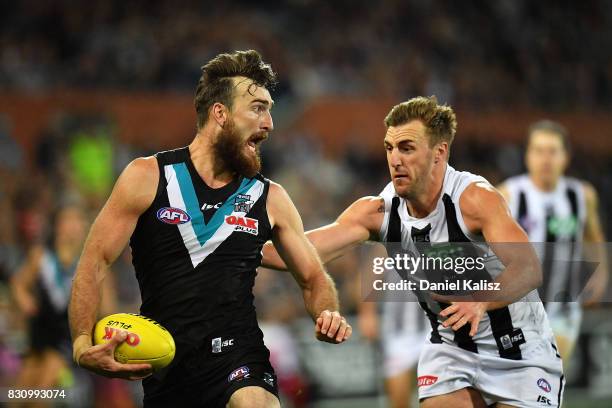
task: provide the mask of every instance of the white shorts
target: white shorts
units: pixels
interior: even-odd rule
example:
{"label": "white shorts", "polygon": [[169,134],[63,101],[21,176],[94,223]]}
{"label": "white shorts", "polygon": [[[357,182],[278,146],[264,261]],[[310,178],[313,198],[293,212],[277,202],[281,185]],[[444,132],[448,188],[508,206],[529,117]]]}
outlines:
{"label": "white shorts", "polygon": [[579,303],[573,302],[565,304],[558,302],[549,302],[546,306],[546,311],[550,325],[555,336],[564,338],[569,344],[574,345],[579,334],[582,320],[582,310]]}
{"label": "white shorts", "polygon": [[541,408],[545,406],[557,407],[561,405],[564,383],[562,363],[551,343],[542,340],[522,350],[523,360],[511,360],[492,355],[474,353],[452,345],[427,343],[423,348],[418,367],[418,379],[419,399],[446,394],[468,387],[473,388],[480,392],[487,404],[500,403],[527,408]]}
{"label": "white shorts", "polygon": [[422,349],[427,340],[427,336],[430,332],[422,332],[417,334],[404,332],[403,335],[391,338],[389,336],[383,339],[384,372],[385,378],[393,377],[410,370],[416,368],[420,355]]}
{"label": "white shorts", "polygon": [[384,363],[384,372],[385,378],[393,377],[416,367],[423,346],[426,342],[431,330],[431,326],[419,304],[415,302],[388,302],[383,305],[383,310],[381,330],[381,339]]}

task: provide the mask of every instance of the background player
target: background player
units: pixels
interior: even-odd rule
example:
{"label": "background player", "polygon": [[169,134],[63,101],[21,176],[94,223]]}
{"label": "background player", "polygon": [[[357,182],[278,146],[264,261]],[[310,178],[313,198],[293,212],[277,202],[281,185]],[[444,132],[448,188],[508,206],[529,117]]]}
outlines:
{"label": "background player", "polygon": [[412,301],[385,301],[378,303],[381,312],[377,311],[377,302],[362,302],[359,307],[359,326],[361,335],[370,340],[380,340],[383,356],[383,372],[385,379],[385,389],[388,400],[388,406],[394,408],[410,407],[416,387],[416,371],[418,359],[422,348],[426,340],[428,323],[415,297]]}
{"label": "background player", "polygon": [[47,246],[33,246],[25,262],[11,279],[12,294],[18,307],[24,315],[29,318],[30,351],[24,361],[22,370],[17,381],[16,387],[25,388],[51,388],[57,385],[61,374],[68,368],[67,364],[70,360],[70,335],[67,316],[67,309],[71,285],[77,261],[81,251],[86,232],[87,222],[82,209],[74,204],[58,209],[52,220],[51,237]]}
{"label": "background player", "polygon": [[[548,120],[542,120],[529,127],[525,162],[528,173],[510,178],[498,188],[505,197],[514,217],[526,231],[531,241],[537,243],[552,243],[543,247],[541,255],[544,268],[544,281],[540,291],[563,361],[567,364],[580,330],[582,314],[580,302],[559,301],[572,293],[576,295],[580,270],[574,270],[575,263],[554,261],[563,260],[568,261],[579,260],[582,249],[581,242],[600,244],[605,241],[598,212],[598,200],[596,191],[589,183],[564,175],[569,163],[570,150],[568,132],[561,124]],[[597,258],[603,260],[585,289],[586,298],[582,299],[586,304],[593,304],[601,299],[607,287],[608,277],[606,258],[602,252]],[[567,259],[568,254],[573,254],[573,259]]]}
{"label": "background player", "polygon": [[[202,406],[267,407],[278,406],[276,381],[255,315],[252,292],[256,268],[260,265],[262,245],[271,237],[302,288],[306,308],[316,323],[316,335],[321,340],[340,344],[350,336],[351,328],[340,315],[334,286],[304,235],[300,218],[285,190],[260,175],[259,146],[273,129],[271,110],[273,103],[268,88],[275,84],[275,74],[253,50],[219,55],[203,67],[195,98],[198,131],[190,146],[133,161],[119,178],[110,197],[93,225],[78,266],[70,307],[70,320],[74,341],[74,358],[81,366],[103,375],[133,379],[149,377],[151,367],[143,364],[125,365],[114,361],[113,349],[125,337],[117,336],[106,345],[91,346],[91,332],[95,319],[99,288],[107,266],[114,261],[129,239],[143,301],[141,312],[166,326],[176,339],[177,353],[172,365],[143,381],[145,406],[192,405]],[[224,350],[217,340],[232,340]]]}
{"label": "background player", "polygon": [[[387,130],[384,141],[394,191],[384,190],[382,197],[365,197],[358,200],[342,213],[335,223],[309,232],[308,236],[323,258],[337,256],[357,244],[369,240],[400,244],[405,248],[420,242],[442,243],[447,242],[529,243],[526,234],[512,218],[501,195],[480,176],[454,170],[447,162],[456,127],[455,115],[450,107],[438,105],[435,98],[418,97],[395,106],[384,120]],[[540,283],[541,275],[536,255],[529,245],[517,246],[495,245],[495,253],[506,268],[496,278],[505,293],[505,301],[444,303],[429,299],[420,302],[431,322],[431,335],[421,354],[418,369],[419,395],[422,407],[483,407],[487,405],[533,407],[542,406],[537,383],[543,383],[557,405],[561,403],[563,385],[562,364],[554,349],[554,339],[535,289]],[[269,267],[284,268],[272,245],[266,245],[263,263]]]}

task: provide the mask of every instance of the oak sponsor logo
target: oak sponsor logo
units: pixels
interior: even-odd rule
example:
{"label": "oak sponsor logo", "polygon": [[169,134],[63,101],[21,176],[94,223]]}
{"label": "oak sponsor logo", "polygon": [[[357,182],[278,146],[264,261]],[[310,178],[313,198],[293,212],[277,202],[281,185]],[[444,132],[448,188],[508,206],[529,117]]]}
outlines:
{"label": "oak sponsor logo", "polygon": [[245,232],[254,235],[258,235],[258,220],[252,218],[235,215],[229,215],[225,217],[225,223],[234,226],[234,231]]}

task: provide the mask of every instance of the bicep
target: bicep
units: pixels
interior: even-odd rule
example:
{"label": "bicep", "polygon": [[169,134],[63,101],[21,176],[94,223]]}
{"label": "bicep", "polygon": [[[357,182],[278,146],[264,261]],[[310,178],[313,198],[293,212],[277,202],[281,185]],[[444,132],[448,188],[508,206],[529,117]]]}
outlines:
{"label": "bicep", "polygon": [[101,211],[91,227],[89,235],[86,242],[85,253],[95,252],[108,264],[115,261],[127,243],[135,227],[138,217],[138,215],[130,211],[120,202],[121,198],[111,198]]}
{"label": "bicep", "polygon": [[141,159],[129,165],[119,178],[109,198],[91,227],[85,246],[84,254],[89,255],[94,254],[102,259],[108,264],[112,263],[120,254],[134,230],[139,217],[151,204],[155,196],[158,178],[156,163],[145,162],[149,159]]}
{"label": "bicep", "polygon": [[460,199],[461,210],[466,220],[480,232],[504,265],[523,257],[523,261],[535,261],[535,254],[530,245],[525,245],[529,240],[527,234],[512,217],[504,199],[493,187],[472,185]]}
{"label": "bicep", "polygon": [[466,224],[472,231],[481,233],[487,242],[529,242],[528,238],[525,232],[515,220],[512,216],[505,199],[499,191],[487,183],[478,182],[471,185],[465,190],[460,199],[460,207]]}
{"label": "bicep", "polygon": [[496,187],[497,191],[502,195],[508,205],[510,202],[510,192],[506,183],[504,182]]}
{"label": "bicep", "polygon": [[500,208],[486,214],[482,226],[482,233],[486,241],[491,243],[496,242],[528,242],[529,240],[525,232],[516,221],[515,221],[507,210],[508,209]]}

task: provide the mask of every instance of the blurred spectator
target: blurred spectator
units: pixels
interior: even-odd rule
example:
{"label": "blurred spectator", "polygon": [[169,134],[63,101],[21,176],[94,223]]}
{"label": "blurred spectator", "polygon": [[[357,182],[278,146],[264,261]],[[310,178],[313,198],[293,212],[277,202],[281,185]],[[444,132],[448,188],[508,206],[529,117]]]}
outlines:
{"label": "blurred spectator", "polygon": [[270,8],[246,1],[233,2],[234,7],[218,4],[212,8],[194,0],[178,3],[166,1],[133,1],[128,3],[99,0],[89,1],[87,9],[74,7],[69,0],[42,2],[31,0],[5,4],[0,22],[0,89],[39,90],[62,85],[130,89],[178,89],[190,92],[202,61],[221,50],[250,47],[258,49],[271,61],[281,75],[278,96],[289,95],[305,99],[323,95],[384,95],[404,100],[408,95],[437,93],[441,101],[453,103],[457,107],[504,107],[528,104],[563,109],[612,106],[612,4],[603,0],[594,0],[587,3],[521,0],[492,2],[478,1],[467,5],[447,0],[433,2],[389,0],[381,4],[362,0],[347,3],[316,0],[270,3]]}

